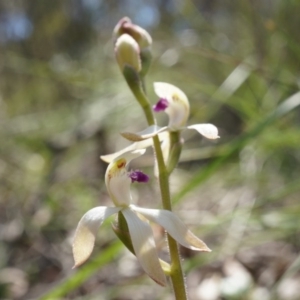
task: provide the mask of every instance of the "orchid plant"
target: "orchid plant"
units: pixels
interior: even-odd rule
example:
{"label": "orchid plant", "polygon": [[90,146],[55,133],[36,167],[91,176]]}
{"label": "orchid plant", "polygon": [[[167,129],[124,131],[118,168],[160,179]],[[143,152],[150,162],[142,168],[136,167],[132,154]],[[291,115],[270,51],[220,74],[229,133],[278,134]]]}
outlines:
{"label": "orchid plant", "polygon": [[[171,84],[159,82],[154,83],[154,90],[159,98],[158,102],[152,107],[146,95],[144,79],[151,63],[151,50],[152,38],[144,29],[132,23],[130,19],[126,17],[119,21],[114,30],[113,35],[116,59],[129,87],[144,111],[149,127],[138,133],[123,132],[121,135],[134,143],[124,149],[112,154],[101,156],[103,160],[109,163],[105,176],[105,182],[108,193],[115,206],[111,207],[99,206],[91,209],[83,215],[76,229],[73,245],[73,254],[76,268],[84,263],[90,256],[93,250],[97,232],[103,221],[113,215],[117,213],[117,221],[112,226],[115,233],[123,243],[137,258],[144,271],[157,283],[163,286],[167,285],[167,277],[171,278],[175,299],[186,300],[187,295],[179,252],[178,243],[185,247],[198,251],[210,252],[210,250],[206,244],[192,233],[185,225],[172,211],[169,183],[169,177],[178,163],[183,143],[180,132],[186,129],[194,129],[208,139],[215,139],[219,137],[217,128],[211,124],[204,124],[186,125],[189,117],[190,107],[188,99],[183,91]],[[144,154],[148,146],[153,146],[156,158],[154,173],[158,179],[163,209],[155,209],[143,208],[132,204],[131,186],[134,182],[147,183],[149,177],[141,171],[128,171],[128,165],[130,161]],[[151,227],[149,222],[157,223],[165,229],[170,253],[170,264],[160,259],[158,255]],[[169,115],[169,124],[163,127],[157,126],[153,113],[162,111]]]}

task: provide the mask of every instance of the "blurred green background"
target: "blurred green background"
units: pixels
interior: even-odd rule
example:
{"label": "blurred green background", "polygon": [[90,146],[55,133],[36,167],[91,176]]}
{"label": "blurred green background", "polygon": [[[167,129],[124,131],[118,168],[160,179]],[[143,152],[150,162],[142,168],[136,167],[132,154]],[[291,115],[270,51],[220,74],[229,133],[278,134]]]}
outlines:
{"label": "blurred green background", "polygon": [[[127,87],[114,59],[111,32],[120,18],[126,16],[149,31],[153,38],[153,63],[146,82],[151,101],[156,102],[152,86],[153,81],[169,82],[181,88],[189,98],[192,110],[189,124],[211,122],[219,128],[221,138],[215,142],[206,140],[191,132],[184,132],[185,143],[182,160],[171,179],[174,210],[214,251],[209,254],[201,254],[182,248],[187,284],[191,300],[247,299],[251,300],[300,299],[300,178],[300,109],[299,78],[300,56],[300,0],[249,0],[147,1],[129,0],[119,1],[85,0],[51,1],[1,0],[0,8],[0,299],[107,299],[122,300],[173,299],[169,288],[161,288],[144,275],[135,258],[118,243],[108,222],[101,227],[93,256],[83,267],[74,271],[71,250],[72,238],[79,219],[90,208],[100,205],[112,205],[103,182],[106,166],[98,156],[118,150],[129,144],[118,133],[124,129],[138,131],[145,129],[146,123],[141,111]],[[133,186],[135,201],[146,207],[159,207],[160,200],[156,182],[153,178],[150,185]],[[134,164],[153,177],[152,158],[150,150],[145,157]],[[161,256],[167,258],[163,231],[154,227]],[[163,114],[158,114],[159,125],[164,125],[168,121]]]}

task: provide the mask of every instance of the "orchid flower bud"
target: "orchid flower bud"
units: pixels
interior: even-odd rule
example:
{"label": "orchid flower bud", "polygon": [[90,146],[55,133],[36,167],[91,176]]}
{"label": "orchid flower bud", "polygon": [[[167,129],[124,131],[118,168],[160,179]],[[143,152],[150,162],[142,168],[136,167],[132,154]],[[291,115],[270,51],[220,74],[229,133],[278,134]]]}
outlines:
{"label": "orchid flower bud", "polygon": [[138,73],[141,71],[141,66],[140,51],[139,47],[137,43],[131,36],[127,34],[122,34],[117,40],[115,46],[115,51],[116,59],[122,72],[123,72],[125,67],[130,67]]}
{"label": "orchid flower bud", "polygon": [[127,17],[123,17],[117,24],[114,29],[113,33],[113,37],[115,41],[123,34],[127,34],[133,37],[138,44],[139,46],[141,51],[150,47],[151,47],[152,43],[152,39],[150,35],[146,30],[141,27],[137,25],[132,23],[132,21]]}
{"label": "orchid flower bud", "polygon": [[127,34],[133,38],[137,43],[139,47],[139,53],[141,61],[141,66],[140,75],[145,76],[148,71],[151,64],[152,58],[151,51],[152,39],[150,35],[146,30],[139,26],[132,23],[132,21],[127,17],[123,17],[118,23],[115,27],[113,34],[114,44],[122,35]]}

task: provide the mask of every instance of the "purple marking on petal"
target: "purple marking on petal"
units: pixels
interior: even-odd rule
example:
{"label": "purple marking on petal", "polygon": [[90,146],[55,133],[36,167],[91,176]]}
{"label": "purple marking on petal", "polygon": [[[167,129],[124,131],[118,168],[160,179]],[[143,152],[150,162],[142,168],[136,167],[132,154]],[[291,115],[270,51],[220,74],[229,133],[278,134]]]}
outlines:
{"label": "purple marking on petal", "polygon": [[153,106],[153,110],[156,112],[164,111],[169,105],[169,104],[168,100],[167,100],[163,98],[162,98]]}
{"label": "purple marking on petal", "polygon": [[129,174],[130,179],[131,177],[132,182],[140,182],[145,183],[149,181],[149,179],[148,175],[144,174],[143,172],[136,170],[138,171],[131,171]]}

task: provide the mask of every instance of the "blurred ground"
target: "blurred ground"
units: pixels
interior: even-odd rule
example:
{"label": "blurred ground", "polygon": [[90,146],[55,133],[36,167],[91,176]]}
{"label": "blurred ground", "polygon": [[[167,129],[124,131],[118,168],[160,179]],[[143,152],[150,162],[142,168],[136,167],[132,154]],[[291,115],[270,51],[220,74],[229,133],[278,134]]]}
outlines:
{"label": "blurred ground", "polygon": [[[214,251],[210,254],[199,254],[182,248],[187,284],[191,300],[247,299],[252,300],[300,300],[300,202],[300,153],[299,66],[300,56],[299,31],[300,1],[269,0],[223,1],[212,0],[186,1],[111,1],[89,0],[47,1],[16,1],[2,0],[0,7],[0,299],[106,299],[123,300],[172,299],[169,290],[157,286],[143,274],[135,258],[118,244],[108,221],[101,229],[92,260],[78,270],[72,270],[71,242],[77,223],[84,212],[97,205],[111,205],[103,182],[106,166],[98,156],[118,150],[129,144],[118,135],[122,129],[138,131],[144,128],[146,123],[123,79],[114,60],[111,32],[119,19],[126,15],[149,31],[153,38],[153,63],[147,83],[150,98],[156,102],[152,87],[152,81],[165,81],[180,87],[189,97],[193,113],[188,124],[210,122],[219,127],[221,139],[216,142],[204,140],[196,134],[184,133],[186,142],[181,161],[171,180],[176,212]],[[160,202],[154,178],[150,185],[136,187],[135,198],[144,207],[157,207]],[[146,157],[135,164],[152,176],[150,150]],[[166,257],[163,231],[154,227],[162,257]],[[166,124],[164,116],[158,115],[159,124]]]}

